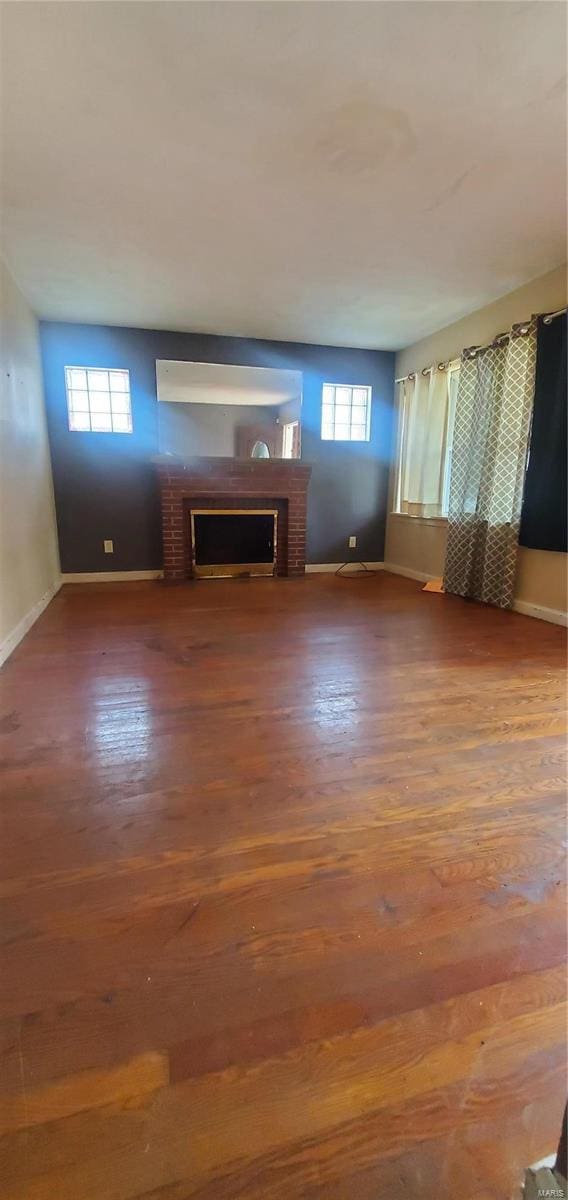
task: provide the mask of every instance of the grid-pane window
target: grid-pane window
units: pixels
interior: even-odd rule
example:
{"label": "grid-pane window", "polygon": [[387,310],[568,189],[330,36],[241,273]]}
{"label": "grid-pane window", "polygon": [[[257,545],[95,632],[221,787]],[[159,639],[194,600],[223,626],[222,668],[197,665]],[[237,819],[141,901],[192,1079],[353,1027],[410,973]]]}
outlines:
{"label": "grid-pane window", "polygon": [[322,413],[321,436],[323,440],[356,441],[368,441],[370,436],[371,386],[344,385],[324,383],[322,393]]}
{"label": "grid-pane window", "polygon": [[129,377],[129,370],[79,368],[75,367],[65,367],[65,376],[69,429],[75,431],[132,433],[132,422]]}

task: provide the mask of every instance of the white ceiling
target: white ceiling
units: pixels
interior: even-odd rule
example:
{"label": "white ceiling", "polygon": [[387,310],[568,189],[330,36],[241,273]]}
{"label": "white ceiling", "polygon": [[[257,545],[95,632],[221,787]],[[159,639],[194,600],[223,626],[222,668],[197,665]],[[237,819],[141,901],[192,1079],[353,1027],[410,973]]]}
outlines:
{"label": "white ceiling", "polygon": [[302,399],[302,374],[298,371],[168,360],[156,360],[157,395],[158,401],[226,405],[257,405],[262,406],[281,405],[289,401]]}
{"label": "white ceiling", "polygon": [[385,348],[405,346],[561,263],[565,258],[565,5],[557,2],[257,3],[137,3],[5,3],[3,4],[3,236],[7,264],[41,317]]}

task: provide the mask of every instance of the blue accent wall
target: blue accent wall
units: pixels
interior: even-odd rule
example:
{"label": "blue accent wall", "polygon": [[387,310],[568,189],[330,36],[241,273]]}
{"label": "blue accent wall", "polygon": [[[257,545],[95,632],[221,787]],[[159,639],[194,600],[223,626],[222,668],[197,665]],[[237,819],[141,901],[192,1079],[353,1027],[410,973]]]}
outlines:
{"label": "blue accent wall", "polygon": [[[153,457],[159,452],[155,363],[157,358],[300,370],[303,374],[302,459],[313,464],[308,501],[307,561],[312,563],[357,560],[379,561],[383,558],[389,466],[392,441],[394,353],[197,334],[63,323],[44,322],[40,325],[47,410],[62,568],[63,573],[159,569],[162,563],[159,500]],[[68,428],[64,366],[127,368],[130,373],[133,426],[132,435],[70,432]],[[326,382],[372,385],[371,441],[364,443],[335,443],[320,440],[322,383]],[[104,555],[103,539],[114,540],[114,555]],[[349,535],[357,535],[357,550],[347,550]]]}

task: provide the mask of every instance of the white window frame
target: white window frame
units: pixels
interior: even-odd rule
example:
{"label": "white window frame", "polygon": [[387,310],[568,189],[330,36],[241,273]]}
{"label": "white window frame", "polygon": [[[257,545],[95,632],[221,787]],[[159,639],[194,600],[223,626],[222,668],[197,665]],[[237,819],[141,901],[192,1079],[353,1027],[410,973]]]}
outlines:
{"label": "white window frame", "polygon": [[[326,382],[322,386],[321,440],[361,443],[370,441],[372,398],[372,389],[371,385],[334,383]],[[354,399],[354,392],[365,392],[365,416],[363,422],[353,422]],[[348,411],[348,436],[338,436],[338,425],[337,412],[340,407],[345,407]],[[333,419],[330,433],[325,421],[326,409],[330,409],[333,415]],[[364,430],[364,436],[353,437],[352,433],[354,425]],[[347,400],[338,401],[337,396],[338,391],[349,392],[350,394]]]}
{"label": "white window frame", "polygon": [[[120,368],[64,366],[68,421],[69,432],[128,434],[133,432],[131,397],[129,370]],[[110,424],[103,424],[103,418],[109,418]],[[78,422],[73,424],[73,416],[78,417]]]}

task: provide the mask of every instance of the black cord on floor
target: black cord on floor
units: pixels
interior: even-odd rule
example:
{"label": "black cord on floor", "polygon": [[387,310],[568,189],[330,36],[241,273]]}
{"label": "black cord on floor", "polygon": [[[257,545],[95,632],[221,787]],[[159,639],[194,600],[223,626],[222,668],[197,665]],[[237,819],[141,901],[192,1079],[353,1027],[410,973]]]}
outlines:
{"label": "black cord on floor", "polygon": [[351,571],[346,574],[342,574],[345,567],[349,567],[354,564],[350,562],[345,562],[333,573],[337,576],[343,578],[349,578],[361,576],[366,574],[370,576],[380,573],[374,569],[368,568],[366,564],[359,560],[358,563],[363,569],[358,571]]}

